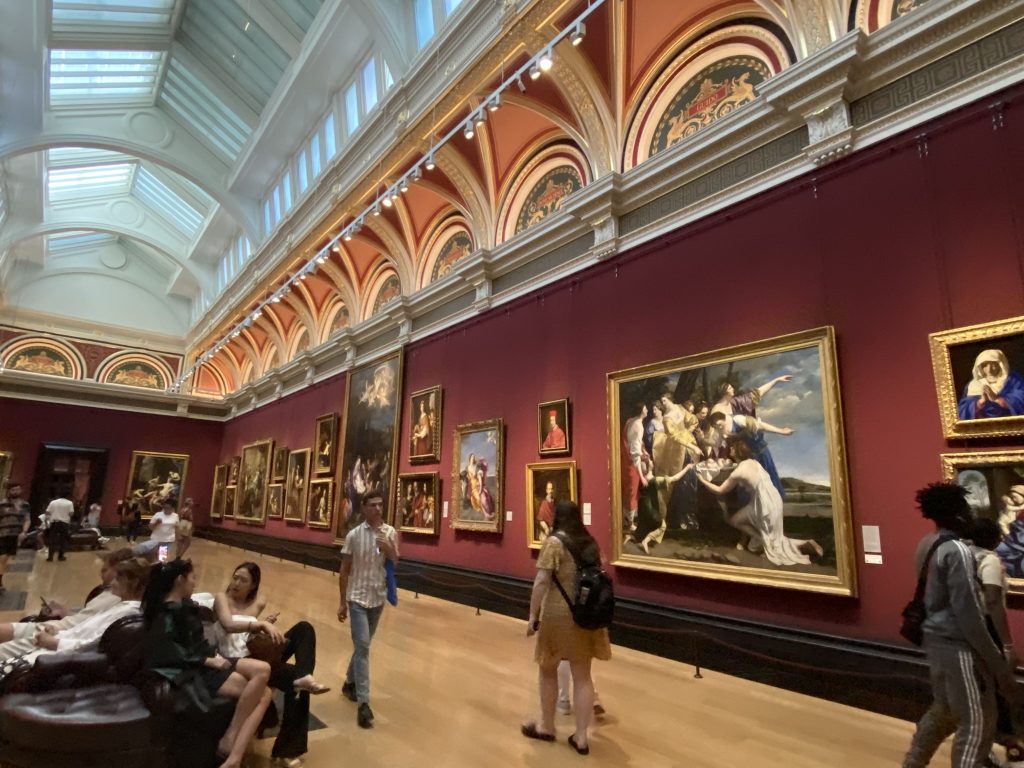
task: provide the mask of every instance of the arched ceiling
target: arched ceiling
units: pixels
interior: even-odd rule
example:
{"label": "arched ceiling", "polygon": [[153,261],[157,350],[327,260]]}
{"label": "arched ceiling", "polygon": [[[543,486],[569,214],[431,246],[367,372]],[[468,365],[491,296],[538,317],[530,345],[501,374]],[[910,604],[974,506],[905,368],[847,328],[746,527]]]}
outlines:
{"label": "arched ceiling", "polygon": [[[18,116],[0,124],[0,169],[8,203],[0,234],[0,280],[7,309],[48,293],[44,288],[74,272],[122,294],[126,285],[167,305],[168,329],[185,339],[197,325],[196,301],[215,292],[217,260],[232,240],[245,235],[260,253],[274,254],[246,273],[188,342],[194,358],[236,328],[194,381],[200,391],[225,394],[325,340],[346,324],[364,321],[394,297],[420,290],[452,269],[460,254],[499,246],[519,229],[515,214],[524,204],[524,180],[562,163],[581,186],[614,172],[629,171],[624,151],[643,100],[675,61],[706,42],[762,50],[772,75],[841,37],[855,14],[848,0],[607,0],[589,16],[578,45],[565,38],[555,48],[552,70],[508,87],[494,112],[484,103],[492,92],[591,5],[585,0],[431,0],[437,21],[451,17],[449,61],[442,59],[440,42],[419,49],[412,0],[119,0],[117,12],[106,12],[99,0],[24,0],[0,29],[0,50],[23,70],[17,81],[1,68],[0,114]],[[340,155],[361,169],[356,176],[335,168],[282,226],[263,233],[260,202],[292,159],[370,53],[382,57],[397,87],[373,120],[378,156]],[[280,300],[251,313],[356,217],[360,228]],[[463,28],[490,14],[504,14],[473,60],[457,58]],[[424,105],[406,85],[419,73],[444,69],[451,77]],[[103,192],[54,194],[65,171],[104,179]],[[108,65],[123,76],[123,88],[78,81],[80,71]],[[373,214],[361,217],[368,206],[416,167],[418,178]],[[437,168],[424,171],[421,159],[453,129],[460,134],[433,153]],[[485,118],[464,138],[472,114]]]}

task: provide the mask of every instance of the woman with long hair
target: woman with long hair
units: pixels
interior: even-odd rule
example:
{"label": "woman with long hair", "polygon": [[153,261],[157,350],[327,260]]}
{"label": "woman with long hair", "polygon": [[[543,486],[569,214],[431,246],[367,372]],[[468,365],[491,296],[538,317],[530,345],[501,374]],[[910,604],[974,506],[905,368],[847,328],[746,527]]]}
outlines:
{"label": "woman with long hair", "polygon": [[[280,659],[271,664],[270,686],[284,692],[284,706],[279,734],[272,748],[272,755],[275,765],[294,768],[302,765],[302,757],[308,750],[309,696],[326,693],[331,689],[317,682],[313,676],[316,659],[316,637],[314,628],[306,621],[299,622],[282,635],[276,627],[277,613],[258,620],[266,607],[266,601],[260,598],[261,570],[255,562],[244,562],[234,569],[230,583],[224,593],[215,596],[214,607],[218,620],[214,628],[218,652],[227,658],[241,659],[250,656],[248,641],[251,633],[258,631],[266,634],[281,647]],[[294,657],[294,663],[287,662]]]}
{"label": "woman with long hair", "polygon": [[554,720],[558,690],[557,667],[563,659],[568,660],[574,685],[575,731],[567,741],[580,754],[589,754],[588,728],[593,710],[594,690],[591,675],[591,662],[594,658],[605,660],[612,658],[607,629],[588,630],[577,626],[573,620],[568,603],[553,583],[555,578],[567,593],[573,593],[577,571],[577,562],[585,565],[601,563],[601,555],[597,543],[584,526],[578,506],[571,501],[561,501],[556,506],[552,535],[544,539],[537,563],[537,572],[531,596],[527,637],[537,634],[535,660],[539,666],[540,719],[522,726],[521,731],[527,737],[552,742],[555,737]]}
{"label": "woman with long hair", "polygon": [[269,664],[251,659],[243,659],[233,662],[217,654],[204,637],[197,605],[190,599],[195,587],[196,576],[191,561],[181,559],[154,565],[142,604],[143,615],[148,629],[147,666],[157,674],[168,679],[178,692],[189,699],[194,707],[204,710],[210,706],[213,695],[234,699],[236,703],[233,717],[218,745],[218,756],[224,758],[220,768],[239,768],[245,752],[270,702],[270,692],[267,686],[270,674]]}

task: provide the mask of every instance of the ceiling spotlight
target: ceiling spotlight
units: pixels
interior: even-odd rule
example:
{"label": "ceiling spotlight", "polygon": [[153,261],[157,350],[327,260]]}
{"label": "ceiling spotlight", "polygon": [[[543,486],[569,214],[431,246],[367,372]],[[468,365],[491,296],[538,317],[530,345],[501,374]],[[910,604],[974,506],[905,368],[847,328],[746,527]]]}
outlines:
{"label": "ceiling spotlight", "polygon": [[486,111],[482,109],[475,115],[475,122],[478,128],[486,123]]}
{"label": "ceiling spotlight", "polygon": [[347,242],[351,242],[353,235],[353,228],[350,228],[345,231],[343,239]]}
{"label": "ceiling spotlight", "polygon": [[392,208],[392,198],[386,194],[383,199],[383,203],[384,207],[388,208]]}
{"label": "ceiling spotlight", "polygon": [[399,189],[402,194],[409,192],[409,182],[408,177],[403,177],[400,182]]}
{"label": "ceiling spotlight", "polygon": [[577,46],[581,44],[586,34],[586,26],[584,22],[579,21],[570,36],[570,41],[573,46]]}
{"label": "ceiling spotlight", "polygon": [[271,298],[272,303],[279,303],[281,300],[281,296],[280,294],[276,294]]}
{"label": "ceiling spotlight", "polygon": [[488,110],[493,113],[499,109],[501,105],[501,97],[500,92],[494,93],[494,95],[488,106]]}
{"label": "ceiling spotlight", "polygon": [[547,72],[553,67],[553,61],[551,51],[548,49],[542,53],[538,61],[539,67],[542,72]]}
{"label": "ceiling spotlight", "polygon": [[372,215],[378,218],[381,214],[380,203],[375,202],[372,208]]}
{"label": "ceiling spotlight", "polygon": [[537,80],[541,74],[541,70],[536,61],[530,68],[529,75],[532,80]]}
{"label": "ceiling spotlight", "polygon": [[434,159],[434,155],[432,151],[426,159],[425,168],[428,172],[435,170],[436,166]]}
{"label": "ceiling spotlight", "polygon": [[521,76],[518,76],[515,81],[518,88],[521,92],[526,92],[526,86]]}
{"label": "ceiling spotlight", "polygon": [[307,276],[307,272],[303,270],[298,276],[300,280],[305,280]]}
{"label": "ceiling spotlight", "polygon": [[336,242],[332,245],[331,250],[335,253],[340,253],[341,249],[340,245]]}
{"label": "ceiling spotlight", "polygon": [[465,124],[464,131],[464,135],[467,140],[470,140],[474,138],[475,132],[472,120],[468,120]]}
{"label": "ceiling spotlight", "polygon": [[416,165],[412,170],[411,179],[413,182],[418,181],[422,179],[423,173],[422,169],[420,165]]}
{"label": "ceiling spotlight", "polygon": [[391,188],[390,193],[391,198],[394,202],[398,200],[400,195],[399,190],[396,185],[396,187]]}
{"label": "ceiling spotlight", "polygon": [[262,313],[262,308],[258,308],[253,314],[252,317],[253,321],[257,320],[258,319],[262,316],[263,312]]}
{"label": "ceiling spotlight", "polygon": [[350,231],[353,236],[359,234],[362,228],[363,221],[363,217],[359,217],[353,224]]}
{"label": "ceiling spotlight", "polygon": [[326,250],[321,251],[317,258],[317,262],[320,264],[326,263],[328,259],[328,254]]}

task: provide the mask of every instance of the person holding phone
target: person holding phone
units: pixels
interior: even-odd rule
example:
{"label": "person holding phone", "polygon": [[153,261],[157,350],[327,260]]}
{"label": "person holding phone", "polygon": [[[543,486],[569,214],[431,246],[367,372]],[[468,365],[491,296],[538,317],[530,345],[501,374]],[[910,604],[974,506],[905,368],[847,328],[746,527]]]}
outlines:
{"label": "person holding phone", "polygon": [[162,503],[162,510],[154,514],[149,523],[151,531],[149,540],[136,547],[137,554],[148,558],[150,562],[166,562],[171,559],[170,551],[176,541],[176,529],[179,523],[179,517],[171,502],[166,501]]}
{"label": "person holding phone", "polygon": [[351,632],[354,650],[348,667],[342,693],[352,701],[358,703],[357,724],[363,728],[372,728],[374,716],[369,704],[370,691],[369,660],[370,645],[387,598],[385,559],[397,564],[399,557],[397,532],[393,527],[383,522],[383,497],[380,490],[371,490],[362,495],[364,522],[350,531],[346,537],[342,551],[342,563],[339,575],[339,596],[338,621],[343,622],[351,615]]}

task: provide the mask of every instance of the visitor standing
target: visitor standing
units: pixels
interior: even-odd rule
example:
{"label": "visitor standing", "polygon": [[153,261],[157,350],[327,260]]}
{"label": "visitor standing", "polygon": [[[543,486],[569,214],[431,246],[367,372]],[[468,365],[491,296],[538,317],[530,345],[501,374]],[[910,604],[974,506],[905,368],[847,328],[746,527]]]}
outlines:
{"label": "visitor standing", "polygon": [[29,505],[21,497],[22,490],[20,484],[15,482],[8,484],[7,497],[0,501],[0,593],[4,593],[3,577],[6,572],[10,558],[16,556],[18,548],[24,540],[30,525],[31,518]]}
{"label": "visitor standing", "polygon": [[46,509],[47,521],[47,536],[48,550],[47,561],[52,563],[56,551],[59,561],[66,561],[65,552],[70,536],[70,521],[75,509],[72,501],[68,499],[69,489],[63,489],[55,499],[50,502]]}

